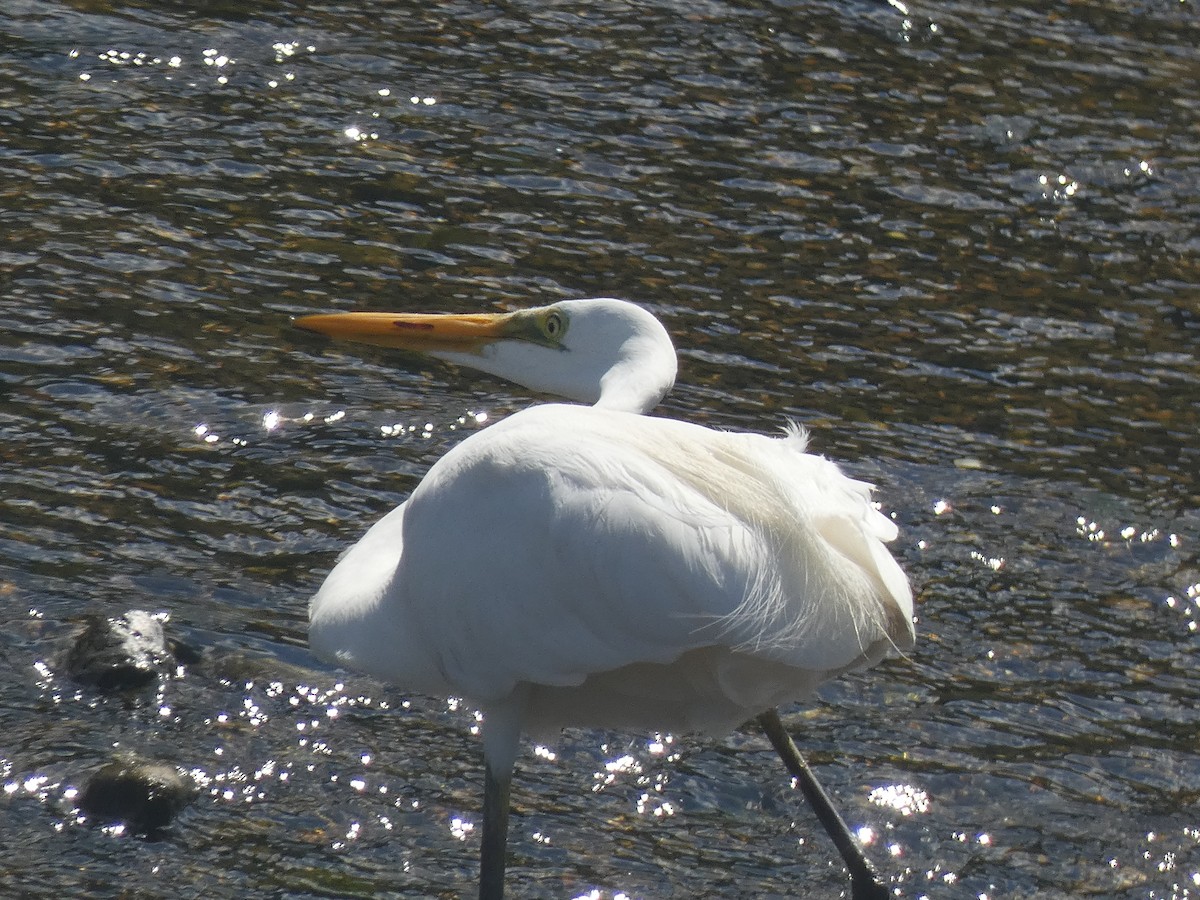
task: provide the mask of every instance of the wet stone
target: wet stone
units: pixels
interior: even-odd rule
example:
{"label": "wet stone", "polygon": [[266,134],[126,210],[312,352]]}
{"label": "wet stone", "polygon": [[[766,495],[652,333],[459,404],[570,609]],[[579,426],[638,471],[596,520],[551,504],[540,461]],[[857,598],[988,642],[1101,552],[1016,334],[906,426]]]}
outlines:
{"label": "wet stone", "polygon": [[131,610],[120,616],[108,618],[97,615],[90,616],[83,632],[77,637],[67,653],[65,662],[68,675],[76,681],[106,691],[130,691],[147,687],[170,674],[177,664],[196,662],[198,653],[179,642],[168,639],[159,618],[143,610]]}
{"label": "wet stone", "polygon": [[80,794],[79,807],[86,813],[105,823],[123,823],[135,833],[150,833],[168,826],[190,802],[195,793],[194,783],[173,766],[140,758],[128,758],[114,761],[102,767],[91,776]]}

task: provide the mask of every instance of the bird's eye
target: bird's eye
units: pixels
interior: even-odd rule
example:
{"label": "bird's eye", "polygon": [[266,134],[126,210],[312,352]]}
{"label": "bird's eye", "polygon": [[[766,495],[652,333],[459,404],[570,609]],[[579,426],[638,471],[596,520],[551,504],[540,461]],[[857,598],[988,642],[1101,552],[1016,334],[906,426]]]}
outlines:
{"label": "bird's eye", "polygon": [[557,312],[550,312],[544,321],[544,330],[547,337],[556,338],[562,334],[564,327],[564,323],[561,315]]}

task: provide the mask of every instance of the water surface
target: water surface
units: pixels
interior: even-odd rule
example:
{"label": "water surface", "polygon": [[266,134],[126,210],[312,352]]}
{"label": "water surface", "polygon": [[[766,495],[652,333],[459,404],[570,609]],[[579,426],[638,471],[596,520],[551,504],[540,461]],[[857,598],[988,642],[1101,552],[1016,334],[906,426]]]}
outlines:
{"label": "water surface", "polygon": [[[0,656],[0,779],[7,838],[0,889],[28,896],[251,897],[460,896],[474,881],[481,762],[470,708],[404,694],[317,664],[305,651],[305,603],[342,549],[407,493],[448,446],[533,400],[518,387],[373,349],[331,348],[288,327],[291,315],[333,309],[492,310],[602,293],[639,299],[661,316],[681,349],[680,381],[661,413],[724,428],[772,432],[791,419],[811,428],[815,448],[876,483],[903,530],[896,551],[918,589],[920,641],[911,656],[841,680],[786,718],[899,897],[1184,897],[1200,895],[1199,553],[1200,23],[1193,3],[915,4],[909,17],[873,4],[828,2],[315,4],[14,3],[0,15]],[[527,750],[518,764],[510,873],[514,897],[836,897],[845,885],[834,853],[760,737],[749,729],[714,744],[680,736],[569,732],[556,747]],[[153,696],[131,705],[77,688],[59,672],[57,652],[85,611],[157,610],[208,658]],[[79,821],[73,792],[116,748],[161,757],[194,773],[201,797],[156,841]]]}

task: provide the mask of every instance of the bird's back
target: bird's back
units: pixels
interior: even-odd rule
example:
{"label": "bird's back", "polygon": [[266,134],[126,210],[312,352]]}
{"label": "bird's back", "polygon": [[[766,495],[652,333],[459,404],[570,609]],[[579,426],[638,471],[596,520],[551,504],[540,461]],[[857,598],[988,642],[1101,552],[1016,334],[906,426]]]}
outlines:
{"label": "bird's back", "polygon": [[312,603],[310,638],[316,651],[412,690],[496,704],[526,684],[525,726],[537,732],[572,724],[711,731],[726,729],[763,709],[807,693],[828,676],[877,661],[890,649],[912,644],[912,597],[905,577],[882,543],[895,537],[895,525],[871,506],[868,486],[845,477],[831,461],[805,453],[802,434],[777,438],[720,432],[676,421],[570,405],[543,405],[517,414],[463,441],[434,466],[407,503],[380,522],[339,564]]}

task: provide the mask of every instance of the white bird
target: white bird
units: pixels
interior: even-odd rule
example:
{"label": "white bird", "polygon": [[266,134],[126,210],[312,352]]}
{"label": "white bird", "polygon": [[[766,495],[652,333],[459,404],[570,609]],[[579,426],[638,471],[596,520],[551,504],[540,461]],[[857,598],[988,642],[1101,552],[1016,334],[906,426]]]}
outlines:
{"label": "white bird", "polygon": [[806,452],[806,434],[793,426],[781,437],[723,431],[647,415],[674,384],[677,364],[673,344],[661,323],[641,307],[617,299],[586,299],[497,315],[346,313],[303,317],[298,327],[351,340],[418,351],[586,405],[544,404],[517,413],[464,439],[435,464],[410,496],[345,553],[310,603],[310,646],[317,656],[415,692],[467,698],[481,709],[486,768],[480,897],[502,897],[509,787],[521,733],[547,738],[568,725],[723,735],[756,715],[813,802],[847,863],[857,898],[887,894],[798,753],[790,762],[775,706],[809,696],[823,681],[911,647],[914,640],[913,601],[907,578],[885,546],[898,527],[871,504],[871,486],[845,476],[833,462]]}

